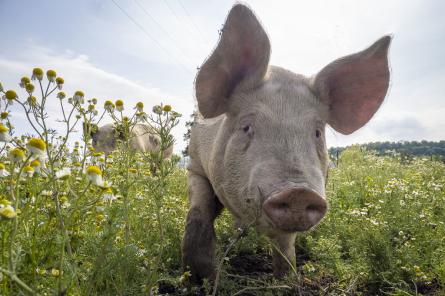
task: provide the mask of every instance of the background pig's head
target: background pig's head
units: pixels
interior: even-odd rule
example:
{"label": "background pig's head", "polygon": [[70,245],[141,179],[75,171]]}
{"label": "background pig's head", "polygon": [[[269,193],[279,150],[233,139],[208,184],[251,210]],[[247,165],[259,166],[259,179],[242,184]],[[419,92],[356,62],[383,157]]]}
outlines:
{"label": "background pig's head", "polygon": [[123,140],[123,136],[117,132],[113,124],[107,124],[101,127],[97,127],[95,130],[91,131],[90,135],[92,139],[92,144],[97,152],[103,152],[107,154],[111,153],[116,149],[118,140]]}
{"label": "background pig's head", "polygon": [[223,160],[224,192],[229,203],[241,213],[252,213],[249,209],[257,208],[261,222],[286,232],[306,230],[318,223],[327,211],[325,192],[328,159],[325,138],[325,125],[328,124],[340,133],[350,134],[368,122],[384,100],[389,84],[389,73],[387,55],[391,37],[383,37],[366,50],[337,60],[328,65],[312,78],[306,78],[281,68],[269,66],[270,44],[266,33],[250,9],[239,4],[233,7],[226,20],[218,46],[200,69],[196,79],[196,95],[200,112],[207,119],[226,113],[223,132],[226,139]]}

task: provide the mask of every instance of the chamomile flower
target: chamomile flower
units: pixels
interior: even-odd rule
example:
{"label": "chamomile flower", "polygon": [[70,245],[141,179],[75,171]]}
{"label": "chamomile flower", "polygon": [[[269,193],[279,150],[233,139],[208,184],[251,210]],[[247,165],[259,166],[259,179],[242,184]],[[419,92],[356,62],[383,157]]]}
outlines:
{"label": "chamomile flower", "polygon": [[61,77],[57,77],[55,81],[58,89],[61,90],[63,86],[64,82],[64,79]]}
{"label": "chamomile flower", "polygon": [[30,84],[30,79],[27,77],[22,77],[20,82],[19,85],[21,88],[25,88],[25,87],[29,82]]}
{"label": "chamomile flower", "polygon": [[133,168],[129,168],[131,169],[128,169],[128,172],[131,177],[136,177],[138,172],[137,169]]}
{"label": "chamomile flower", "polygon": [[95,166],[89,166],[88,168],[87,166],[86,172],[88,180],[93,184],[99,186],[103,184],[102,173],[102,172],[99,167]]}
{"label": "chamomile flower", "polygon": [[122,112],[124,109],[124,102],[121,100],[116,100],[115,104],[116,108],[119,112]]}
{"label": "chamomile flower", "polygon": [[35,86],[31,83],[27,83],[25,86],[26,91],[31,95],[34,91],[35,90]]}
{"label": "chamomile flower", "polygon": [[46,73],[48,81],[51,82],[55,82],[57,74],[56,73],[54,70],[48,70]]}
{"label": "chamomile flower", "polygon": [[163,107],[163,111],[168,112],[170,112],[172,109],[171,105],[166,105]]}
{"label": "chamomile flower", "polygon": [[37,104],[37,98],[34,96],[29,96],[27,99],[27,104],[33,107],[35,107]]}
{"label": "chamomile flower", "polygon": [[6,91],[3,97],[7,102],[8,105],[12,105],[14,101],[15,100],[16,100],[18,96],[17,95],[15,91],[13,90],[9,90],[7,91]]}
{"label": "chamomile flower", "polygon": [[33,70],[31,79],[33,80],[37,80],[36,79],[40,81],[43,79],[44,72],[43,71],[41,68],[34,68]]}
{"label": "chamomile flower", "polygon": [[144,105],[143,102],[138,102],[136,105],[135,109],[139,112],[143,112]]}
{"label": "chamomile flower", "polygon": [[11,141],[11,136],[9,134],[9,129],[1,123],[0,124],[0,142],[4,142],[6,143],[10,141]]}
{"label": "chamomile flower", "polygon": [[76,91],[73,97],[73,104],[83,104],[84,102],[84,93],[81,91]]}
{"label": "chamomile flower", "polygon": [[109,112],[110,112],[110,113],[114,111],[115,107],[114,103],[109,100],[107,100],[104,105],[104,109]]}
{"label": "chamomile flower", "polygon": [[35,171],[33,167],[29,165],[27,167],[26,165],[23,169],[23,171],[28,177],[32,177],[34,175]]}
{"label": "chamomile flower", "polygon": [[66,96],[65,92],[61,92],[63,91],[59,92],[58,92],[56,97],[60,99],[61,100],[63,100]]}
{"label": "chamomile flower", "polygon": [[103,191],[102,198],[105,201],[113,201],[117,199],[115,195],[114,196],[113,192],[111,188],[107,188]]}
{"label": "chamomile flower", "polygon": [[11,219],[16,217],[17,215],[17,213],[14,208],[10,205],[5,205],[7,206],[0,206],[0,216]]}
{"label": "chamomile flower", "polygon": [[40,161],[37,159],[34,160],[30,162],[30,166],[34,169],[35,172],[39,174],[42,166]]}
{"label": "chamomile flower", "polygon": [[0,178],[2,177],[6,177],[10,175],[8,171],[6,169],[5,165],[2,163],[0,163]]}
{"label": "chamomile flower", "polygon": [[27,147],[31,154],[38,156],[44,155],[46,150],[46,144],[42,139],[38,138],[32,138],[28,141],[27,146]]}
{"label": "chamomile flower", "polygon": [[19,148],[13,148],[9,153],[9,155],[12,161],[15,162],[19,162],[24,160],[25,158],[25,151],[23,149]]}

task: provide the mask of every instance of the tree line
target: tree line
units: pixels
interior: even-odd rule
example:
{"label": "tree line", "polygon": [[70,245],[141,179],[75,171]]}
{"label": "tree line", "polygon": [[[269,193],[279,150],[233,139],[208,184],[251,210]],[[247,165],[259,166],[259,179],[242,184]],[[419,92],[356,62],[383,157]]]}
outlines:
{"label": "tree line", "polygon": [[[382,142],[374,142],[363,144],[358,145],[367,150],[371,150],[376,151],[378,155],[390,155],[399,154],[401,158],[409,158],[415,156],[428,156],[432,158],[439,159],[445,161],[445,141],[443,140],[438,142],[422,140],[423,141],[406,141],[388,142],[390,141]],[[351,146],[347,146],[345,147],[332,147],[328,149],[329,155],[331,159],[336,159],[341,152]]]}

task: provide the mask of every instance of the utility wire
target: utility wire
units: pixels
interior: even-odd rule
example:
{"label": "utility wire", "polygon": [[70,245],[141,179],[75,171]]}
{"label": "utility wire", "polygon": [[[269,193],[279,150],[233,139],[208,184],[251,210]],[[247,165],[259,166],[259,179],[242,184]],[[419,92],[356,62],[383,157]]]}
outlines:
{"label": "utility wire", "polygon": [[184,11],[190,22],[199,34],[203,40],[205,40],[204,35],[202,32],[193,20],[193,19],[186,8],[185,7],[181,0],[177,0]]}
{"label": "utility wire", "polygon": [[[167,30],[165,30],[161,24],[154,18],[155,17],[148,12],[138,0],[134,0],[134,1],[145,14],[146,15],[155,23],[164,34],[166,36],[175,44],[177,44],[177,43],[173,37],[169,34]],[[181,52],[182,52],[178,47],[177,45],[176,47],[180,53]],[[191,61],[185,57],[185,59],[189,62]]]}
{"label": "utility wire", "polygon": [[192,74],[192,72],[188,69],[186,65],[185,65],[180,61],[173,55],[146,30],[145,31],[144,27],[140,24],[132,17],[119,5],[114,1],[116,0],[111,0],[119,10],[127,16],[145,35],[147,37],[159,47],[162,51],[176,62],[182,69],[188,73]]}
{"label": "utility wire", "polygon": [[[162,1],[165,3],[167,7],[170,11],[175,17],[179,23],[179,24],[183,25],[181,24],[183,23],[178,15],[174,10],[170,4],[169,4],[167,0]],[[185,26],[190,33],[195,34],[195,32],[191,31],[193,30],[190,30],[189,26]],[[202,39],[202,36],[199,35],[200,38]],[[202,40],[203,41],[205,42],[206,41]]]}

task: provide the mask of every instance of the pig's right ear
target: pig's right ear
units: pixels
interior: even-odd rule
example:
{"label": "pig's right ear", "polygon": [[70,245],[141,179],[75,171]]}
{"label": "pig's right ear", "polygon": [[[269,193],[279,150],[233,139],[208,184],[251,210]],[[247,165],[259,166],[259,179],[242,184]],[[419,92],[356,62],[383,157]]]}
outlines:
{"label": "pig's right ear", "polygon": [[216,48],[212,54],[205,62],[200,69],[195,82],[197,100],[200,113],[206,118],[215,117],[226,112],[229,104],[229,98],[235,89],[246,90],[253,88],[261,83],[267,71],[270,53],[270,43],[266,33],[252,11],[247,6],[240,4],[236,4],[231,10],[222,29],[222,34]]}

